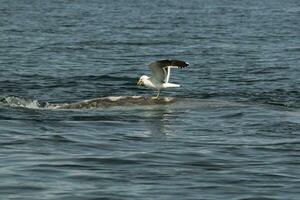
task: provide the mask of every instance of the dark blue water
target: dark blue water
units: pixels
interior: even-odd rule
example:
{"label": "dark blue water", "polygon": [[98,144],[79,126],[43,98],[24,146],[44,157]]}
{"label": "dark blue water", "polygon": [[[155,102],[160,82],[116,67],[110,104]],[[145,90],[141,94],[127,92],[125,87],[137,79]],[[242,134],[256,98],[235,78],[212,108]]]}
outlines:
{"label": "dark blue water", "polygon": [[[300,194],[300,2],[296,0],[213,1],[198,0],[182,1],[178,0],[102,1],[22,1],[0,0],[0,97],[16,96],[28,103],[24,108],[4,103],[0,103],[0,199],[63,199],[201,199],[206,200],[229,199],[239,200],[262,199],[298,200]],[[66,110],[36,109],[34,102],[43,101],[54,103],[75,102],[93,98],[111,96],[153,95],[151,90],[140,88],[135,85],[140,75],[151,73],[146,65],[153,61],[165,58],[182,59],[192,64],[189,69],[172,71],[172,82],[182,84],[181,88],[163,91],[162,96],[174,97],[178,99],[177,103],[170,105],[115,107],[102,109]]]}

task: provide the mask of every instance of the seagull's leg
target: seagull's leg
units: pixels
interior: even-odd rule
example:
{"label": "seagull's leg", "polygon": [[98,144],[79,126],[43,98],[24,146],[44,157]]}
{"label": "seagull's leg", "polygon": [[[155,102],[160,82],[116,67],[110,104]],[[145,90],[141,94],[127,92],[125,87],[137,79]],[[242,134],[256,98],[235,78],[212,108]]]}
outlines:
{"label": "seagull's leg", "polygon": [[158,90],[158,93],[156,97],[158,99],[160,94],[160,90]]}
{"label": "seagull's leg", "polygon": [[157,95],[157,96],[151,98],[154,99],[158,99],[160,94],[160,90],[159,88]]}

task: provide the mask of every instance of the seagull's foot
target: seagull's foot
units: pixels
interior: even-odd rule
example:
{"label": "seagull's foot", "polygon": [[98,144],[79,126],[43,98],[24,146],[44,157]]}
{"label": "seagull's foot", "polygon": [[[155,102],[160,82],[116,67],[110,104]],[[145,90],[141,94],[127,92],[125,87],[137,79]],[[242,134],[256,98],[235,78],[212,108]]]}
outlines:
{"label": "seagull's foot", "polygon": [[151,98],[153,99],[151,100],[158,100],[160,95],[160,90],[158,90],[158,92],[156,96]]}
{"label": "seagull's foot", "polygon": [[157,96],[155,96],[150,98],[153,100],[158,100],[160,98]]}

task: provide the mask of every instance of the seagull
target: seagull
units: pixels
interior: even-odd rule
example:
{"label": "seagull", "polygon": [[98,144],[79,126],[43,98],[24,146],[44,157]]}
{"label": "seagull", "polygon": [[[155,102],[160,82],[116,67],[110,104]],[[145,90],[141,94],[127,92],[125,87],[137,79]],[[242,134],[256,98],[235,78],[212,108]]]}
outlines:
{"label": "seagull", "polygon": [[164,88],[176,88],[181,86],[173,83],[169,83],[170,75],[171,68],[185,68],[189,66],[189,63],[184,61],[179,60],[167,59],[163,59],[165,60],[160,60],[150,63],[149,65],[152,75],[151,77],[145,75],[141,76],[137,84],[137,85],[141,86],[145,86],[149,88],[156,89],[158,90],[157,96],[153,97],[153,99],[158,99],[160,94],[160,90]]}

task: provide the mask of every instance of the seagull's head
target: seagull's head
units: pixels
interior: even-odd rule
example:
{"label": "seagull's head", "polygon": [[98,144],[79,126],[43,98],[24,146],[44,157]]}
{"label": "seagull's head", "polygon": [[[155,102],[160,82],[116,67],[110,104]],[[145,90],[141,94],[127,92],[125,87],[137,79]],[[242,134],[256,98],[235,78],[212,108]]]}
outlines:
{"label": "seagull's head", "polygon": [[143,77],[142,75],[137,83],[138,86],[144,86],[145,85],[145,81],[149,79],[149,77],[145,75],[143,75]]}

